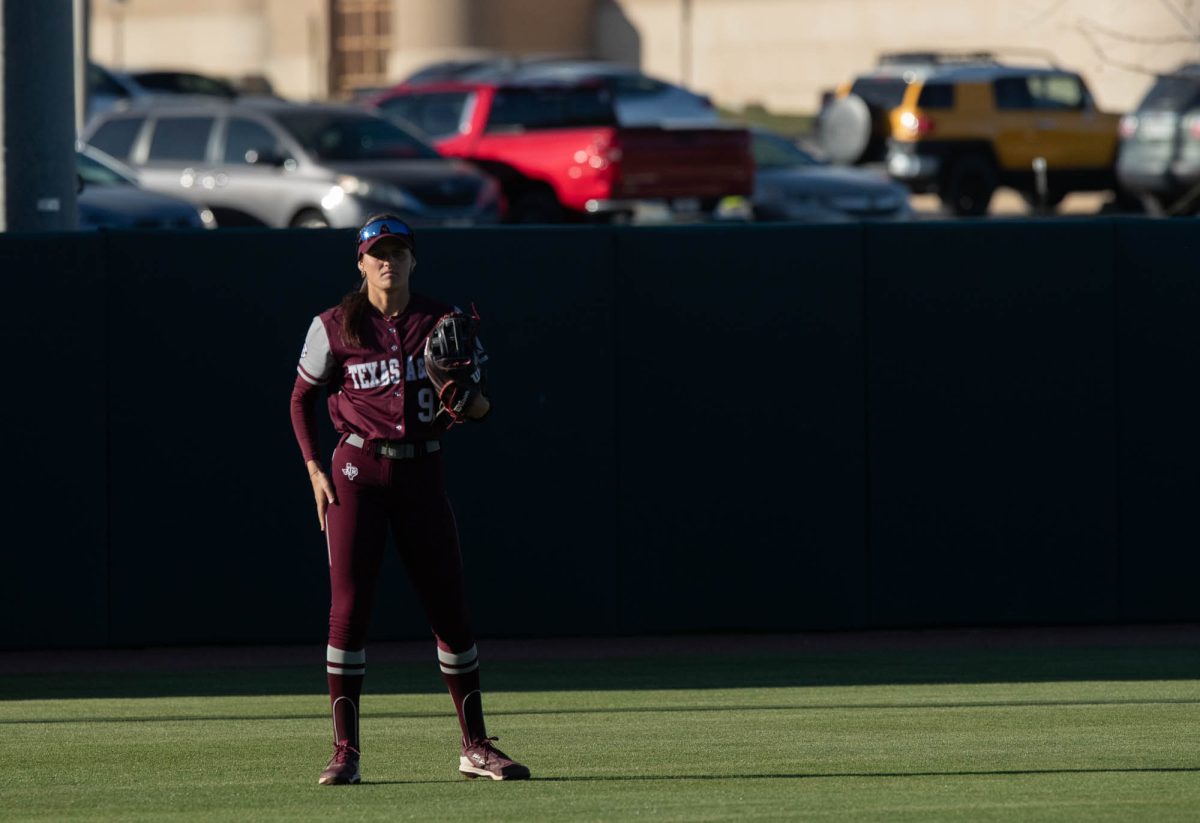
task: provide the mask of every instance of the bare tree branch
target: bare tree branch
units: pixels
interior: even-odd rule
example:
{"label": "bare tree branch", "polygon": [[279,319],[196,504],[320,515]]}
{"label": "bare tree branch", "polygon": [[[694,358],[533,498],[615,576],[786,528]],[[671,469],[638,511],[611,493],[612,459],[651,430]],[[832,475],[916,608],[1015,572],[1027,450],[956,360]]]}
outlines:
{"label": "bare tree branch", "polygon": [[1200,37],[1200,29],[1189,17],[1186,12],[1176,7],[1172,0],[1160,0],[1160,2],[1179,22],[1193,37]]}
{"label": "bare tree branch", "polygon": [[1050,18],[1066,5],[1069,0],[1058,0],[1030,20],[1026,21],[1022,28],[1027,30],[1035,27]]}
{"label": "bare tree branch", "polygon": [[1117,60],[1109,56],[1097,40],[1094,34],[1084,25],[1076,25],[1076,30],[1089,44],[1097,56],[1104,64],[1116,67],[1135,73],[1151,76],[1156,76],[1160,72],[1142,66]]}
{"label": "bare tree branch", "polygon": [[1197,37],[1183,36],[1143,37],[1113,30],[1106,27],[1092,20],[1084,18],[1079,21],[1079,28],[1087,28],[1097,33],[1122,42],[1145,45],[1168,45],[1187,44],[1200,42]]}

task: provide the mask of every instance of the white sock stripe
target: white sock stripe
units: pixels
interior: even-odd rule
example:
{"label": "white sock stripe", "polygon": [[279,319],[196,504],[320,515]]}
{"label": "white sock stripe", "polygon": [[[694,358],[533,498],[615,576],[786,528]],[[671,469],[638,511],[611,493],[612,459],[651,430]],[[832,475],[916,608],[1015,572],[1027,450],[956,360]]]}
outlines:
{"label": "white sock stripe", "polygon": [[440,663],[455,665],[464,665],[475,661],[478,655],[477,648],[474,644],[470,649],[460,654],[446,651],[438,647],[437,652],[438,658]]}
{"label": "white sock stripe", "polygon": [[440,665],[441,671],[446,674],[465,674],[476,670],[480,667],[477,661],[463,667],[451,667],[444,665]]}
{"label": "white sock stripe", "polygon": [[353,651],[343,650],[329,645],[327,648],[327,662],[333,664],[365,664],[365,649]]}
{"label": "white sock stripe", "polygon": [[343,668],[327,664],[327,673],[332,674],[346,676],[365,676],[365,669],[360,668],[352,669]]}

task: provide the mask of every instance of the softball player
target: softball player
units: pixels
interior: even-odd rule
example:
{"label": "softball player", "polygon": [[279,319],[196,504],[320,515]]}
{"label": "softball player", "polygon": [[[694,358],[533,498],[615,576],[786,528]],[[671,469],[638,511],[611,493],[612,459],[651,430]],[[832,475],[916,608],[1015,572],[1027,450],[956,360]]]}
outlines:
{"label": "softball player", "polygon": [[[435,634],[439,664],[457,713],[462,733],[460,773],[499,780],[529,778],[530,771],[497,749],[486,733],[480,691],[477,653],[464,596],[462,565],[454,516],[444,490],[438,395],[424,368],[424,344],[437,322],[453,308],[410,291],[409,277],[416,263],[414,233],[402,220],[386,214],[371,216],[358,233],[358,264],[362,286],[313,319],[308,332],[291,401],[292,424],[310,475],[320,527],[326,533],[332,597],[327,650],[327,671],[334,735],[334,754],[319,779],[320,784],[350,784],[360,782],[359,709],[364,674],[366,634],[388,530],[392,532],[402,560]],[[318,458],[314,408],[321,388],[328,387],[328,412],[339,436],[328,473]],[[466,417],[479,420],[491,410],[488,398],[478,392],[466,407]],[[486,362],[486,354],[478,348],[477,363]]]}

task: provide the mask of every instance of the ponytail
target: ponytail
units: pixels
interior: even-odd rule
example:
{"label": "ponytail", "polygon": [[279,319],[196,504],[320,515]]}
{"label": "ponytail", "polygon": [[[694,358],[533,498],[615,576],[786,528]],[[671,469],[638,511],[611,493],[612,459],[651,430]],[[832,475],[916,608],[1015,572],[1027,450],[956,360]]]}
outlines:
{"label": "ponytail", "polygon": [[369,303],[365,287],[347,294],[342,300],[340,305],[342,312],[342,339],[348,345],[355,347],[362,347],[363,331]]}

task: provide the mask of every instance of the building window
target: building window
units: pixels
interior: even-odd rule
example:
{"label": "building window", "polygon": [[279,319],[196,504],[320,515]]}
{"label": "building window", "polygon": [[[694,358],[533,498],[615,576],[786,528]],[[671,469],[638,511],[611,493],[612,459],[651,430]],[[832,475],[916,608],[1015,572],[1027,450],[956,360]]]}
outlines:
{"label": "building window", "polygon": [[384,85],[387,81],[387,58],[391,43],[391,0],[333,0],[332,7],[332,84],[334,93],[347,97],[356,89]]}

